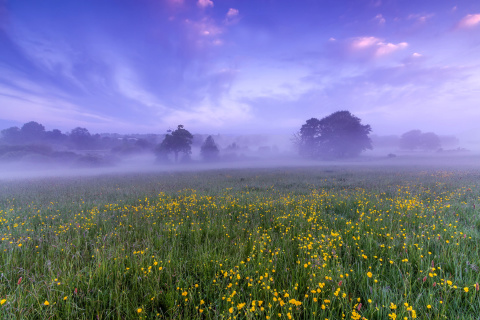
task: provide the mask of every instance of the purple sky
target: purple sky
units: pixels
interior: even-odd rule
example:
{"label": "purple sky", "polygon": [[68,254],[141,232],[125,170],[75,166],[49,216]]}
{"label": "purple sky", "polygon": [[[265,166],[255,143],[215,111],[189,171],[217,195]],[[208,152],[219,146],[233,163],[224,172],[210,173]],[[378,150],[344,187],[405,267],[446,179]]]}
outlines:
{"label": "purple sky", "polygon": [[194,133],[294,133],[310,117],[322,118],[337,110],[348,110],[371,126],[375,134],[400,134],[411,129],[448,134],[476,131],[480,124],[480,1],[426,0],[304,0],[84,0],[80,1],[50,0],[0,0],[0,129],[34,120],[44,124],[48,130],[55,128],[67,131],[77,126],[87,127],[91,132],[162,133],[181,124]]}

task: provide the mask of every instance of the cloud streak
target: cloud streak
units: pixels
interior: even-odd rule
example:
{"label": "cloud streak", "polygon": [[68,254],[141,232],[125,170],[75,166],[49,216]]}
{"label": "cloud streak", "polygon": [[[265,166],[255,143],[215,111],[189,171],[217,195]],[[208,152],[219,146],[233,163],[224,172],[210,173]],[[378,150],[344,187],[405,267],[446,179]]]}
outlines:
{"label": "cloud streak", "polygon": [[369,36],[371,37],[360,37],[349,40],[350,49],[354,54],[358,52],[366,53],[366,52],[376,58],[384,56],[394,52],[398,50],[406,48],[409,45],[405,42],[403,42],[396,44],[384,42],[384,41],[378,38]]}
{"label": "cloud streak", "polygon": [[[425,120],[430,112],[432,122],[441,122],[443,118],[461,118],[451,107],[457,96],[464,114],[476,114],[474,102],[480,99],[478,90],[480,54],[475,32],[480,24],[480,7],[459,5],[453,13],[451,4],[427,3],[418,14],[408,6],[399,7],[390,1],[332,3],[328,6],[312,1],[300,6],[294,3],[270,1],[154,0],[117,2],[112,0],[71,2],[10,1],[0,0],[0,120],[21,123],[32,120],[53,126],[57,123],[78,124],[95,131],[137,131],[157,132],[181,123],[200,132],[228,132],[234,129],[256,132],[288,130],[294,132],[308,117],[325,115],[339,109],[348,109],[369,121],[374,129],[385,125],[386,130],[400,130],[404,124],[394,121],[396,114],[403,117],[417,109]],[[432,112],[434,105],[446,112]]]}
{"label": "cloud streak", "polygon": [[197,5],[202,8],[213,7],[214,5],[213,1],[209,0],[198,0]]}
{"label": "cloud streak", "polygon": [[479,25],[480,23],[480,14],[468,14],[460,20],[457,26],[457,28],[464,29],[472,28]]}
{"label": "cloud streak", "polygon": [[383,39],[373,36],[363,36],[340,40],[331,37],[327,42],[326,47],[330,53],[330,57],[335,60],[368,61],[372,61],[387,57],[396,52],[404,50],[408,47],[408,43],[404,42],[394,43],[388,42]]}

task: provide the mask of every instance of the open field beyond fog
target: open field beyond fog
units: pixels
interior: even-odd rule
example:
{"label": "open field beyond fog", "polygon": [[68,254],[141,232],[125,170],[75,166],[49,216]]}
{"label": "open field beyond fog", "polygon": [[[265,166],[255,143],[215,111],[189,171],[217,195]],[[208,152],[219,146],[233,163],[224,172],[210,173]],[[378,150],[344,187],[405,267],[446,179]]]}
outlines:
{"label": "open field beyond fog", "polygon": [[480,171],[471,168],[463,170],[423,169],[417,167],[381,169],[366,165],[357,168],[324,167],[269,169],[227,169],[196,172],[114,174],[84,177],[42,178],[0,181],[0,319],[343,319],[478,319],[480,315]]}

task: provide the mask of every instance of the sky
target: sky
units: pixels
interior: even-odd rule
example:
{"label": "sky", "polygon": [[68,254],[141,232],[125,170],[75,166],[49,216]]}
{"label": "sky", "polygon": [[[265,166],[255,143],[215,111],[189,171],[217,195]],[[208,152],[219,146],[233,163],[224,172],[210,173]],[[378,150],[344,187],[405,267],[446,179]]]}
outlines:
{"label": "sky", "polygon": [[37,121],[50,130],[56,128],[66,132],[80,125],[93,133],[109,132],[128,133],[164,133],[180,124],[193,133],[293,134],[308,119],[314,117],[320,119],[336,111],[347,110],[372,127],[372,133],[381,135],[400,134],[412,129],[447,134],[478,133],[480,114],[480,1],[476,0],[289,0],[88,0],[76,1],[54,0],[0,0],[0,128],[19,126],[29,121]]}

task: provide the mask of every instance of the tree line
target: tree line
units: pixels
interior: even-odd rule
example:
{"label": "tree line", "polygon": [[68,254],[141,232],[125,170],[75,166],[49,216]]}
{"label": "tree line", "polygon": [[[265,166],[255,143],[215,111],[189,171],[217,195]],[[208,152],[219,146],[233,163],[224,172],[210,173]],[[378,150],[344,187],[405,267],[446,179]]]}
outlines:
{"label": "tree line", "polygon": [[[114,134],[91,134],[86,128],[76,127],[66,134],[57,129],[47,131],[43,125],[34,121],[30,121],[21,127],[11,127],[1,131],[0,159],[15,159],[26,153],[53,154],[57,157],[73,157],[72,150],[83,153],[89,150],[110,150],[113,154],[120,155],[132,154],[144,152],[154,153],[158,163],[175,162],[191,162],[192,144],[195,138],[183,125],[178,125],[175,130],[169,130],[163,135],[144,135],[140,138],[124,137]],[[337,159],[358,157],[364,151],[373,149],[373,144],[370,135],[372,128],[367,124],[362,124],[361,119],[346,110],[335,112],[321,119],[313,118],[307,120],[293,138],[293,143],[301,157],[313,159]],[[433,132],[423,132],[419,130],[411,130],[401,135],[398,145],[400,149],[412,151],[417,150],[432,151],[441,149],[441,139]],[[220,160],[220,149],[211,134],[199,143],[197,138],[197,145],[200,145],[200,156],[203,161],[213,162]],[[238,148],[237,144],[233,143],[223,150],[235,152]],[[63,154],[55,149],[64,149]]]}
{"label": "tree line", "polygon": [[77,127],[73,129],[68,133],[62,133],[59,129],[54,129],[50,131],[46,131],[43,125],[35,121],[31,121],[24,124],[21,128],[17,127],[11,127],[1,131],[2,137],[2,141],[7,144],[14,145],[37,144],[47,144],[57,146],[62,146],[70,149],[81,150],[90,150],[100,149],[118,146],[119,143],[118,139],[107,137],[103,137],[98,134],[91,134],[88,129],[81,127]]}
{"label": "tree line", "polygon": [[[366,150],[372,150],[374,146],[370,134],[372,130],[370,125],[361,123],[361,119],[355,116],[348,111],[337,111],[321,119],[313,118],[309,119],[301,127],[298,133],[294,135],[293,141],[300,155],[313,159],[336,159],[356,157]],[[396,148],[406,151],[421,151],[419,152],[443,151],[442,142],[447,142],[451,145],[458,144],[458,139],[453,136],[443,136],[442,139],[436,134],[432,132],[423,132],[417,129],[408,131],[404,133],[393,143],[387,146],[391,148]],[[466,149],[458,148],[450,151],[461,151]]]}
{"label": "tree line", "polygon": [[[193,136],[189,131],[185,129],[183,125],[179,125],[175,131],[169,130],[169,132],[161,143],[154,149],[157,156],[157,160],[160,162],[169,162],[169,155],[173,155],[174,161],[178,162],[181,156],[181,161],[190,161],[191,148]],[[201,156],[204,161],[215,161],[219,159],[219,149],[211,135],[210,134],[205,140],[201,146],[200,152]]]}
{"label": "tree line", "polygon": [[[173,154],[173,162],[188,161],[194,136],[181,125],[174,131],[170,130],[166,135],[158,134],[134,135],[122,136],[118,134],[91,134],[87,128],[77,127],[65,133],[57,129],[47,131],[43,125],[31,120],[20,127],[11,127],[0,131],[0,161],[9,161],[28,160],[40,162],[49,158],[61,161],[80,162],[87,164],[110,164],[118,160],[118,157],[143,153],[155,153],[159,162],[169,162],[169,156]],[[219,161],[219,149],[212,136],[208,136],[201,144],[201,158],[206,161]]]}

